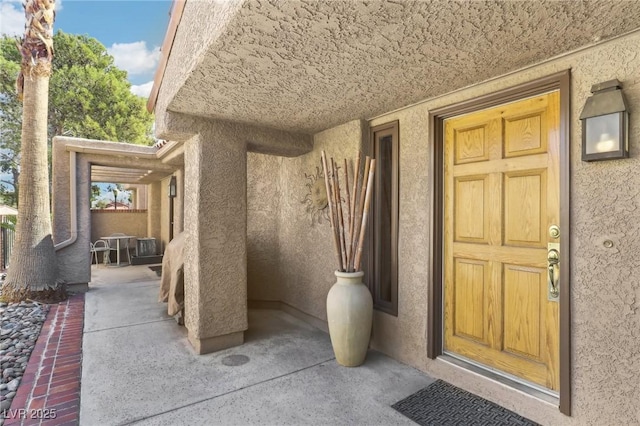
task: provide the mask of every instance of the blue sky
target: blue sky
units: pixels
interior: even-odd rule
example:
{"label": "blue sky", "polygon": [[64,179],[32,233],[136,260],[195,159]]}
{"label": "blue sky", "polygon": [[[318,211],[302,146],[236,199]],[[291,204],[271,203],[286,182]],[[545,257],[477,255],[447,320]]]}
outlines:
{"label": "blue sky", "polygon": [[[114,57],[117,65],[128,72],[128,78],[132,85],[131,91],[139,96],[148,97],[160,56],[160,50],[168,24],[172,0],[56,0],[57,13],[53,31],[61,30],[67,33],[88,35],[100,41]],[[24,31],[25,18],[20,0],[0,0],[0,34],[16,35],[21,36]],[[11,180],[11,176],[2,174],[0,179]],[[109,193],[105,198],[112,200],[113,196]],[[100,189],[105,190],[106,184],[102,184]]]}
{"label": "blue sky", "polygon": [[[171,0],[57,0],[57,12],[54,30],[61,30],[67,33],[86,34],[99,40],[114,57],[117,65],[128,72],[129,80],[132,84],[132,92],[147,98],[151,89],[153,77],[160,57],[160,50],[169,21],[169,14],[172,4]],[[0,34],[22,35],[25,19],[20,0],[0,0]]]}

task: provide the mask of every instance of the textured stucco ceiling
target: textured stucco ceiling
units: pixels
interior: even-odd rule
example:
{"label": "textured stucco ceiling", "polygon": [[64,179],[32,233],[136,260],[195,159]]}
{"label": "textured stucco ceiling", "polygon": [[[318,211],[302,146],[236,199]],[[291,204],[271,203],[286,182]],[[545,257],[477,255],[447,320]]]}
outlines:
{"label": "textured stucco ceiling", "polygon": [[[367,118],[508,72],[565,52],[628,32],[640,26],[640,1],[390,1],[256,1],[235,3],[234,12],[216,17],[216,8],[210,8],[210,20],[225,19],[224,27],[203,51],[201,46],[191,46],[191,52],[204,51],[191,67],[180,66],[181,55],[171,54],[164,80],[183,81],[164,103],[168,110],[207,117],[243,122],[291,131],[313,133],[357,118]],[[195,0],[188,0],[177,35],[181,42],[173,48],[189,49],[188,40],[201,40],[197,33],[203,29],[189,23],[202,22],[202,16],[193,19],[189,14],[201,14],[208,9],[189,5]]]}

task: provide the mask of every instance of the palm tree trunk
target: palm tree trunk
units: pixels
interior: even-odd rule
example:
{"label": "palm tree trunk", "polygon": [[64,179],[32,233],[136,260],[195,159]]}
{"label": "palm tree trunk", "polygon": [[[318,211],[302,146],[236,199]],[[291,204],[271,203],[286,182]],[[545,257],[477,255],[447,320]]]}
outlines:
{"label": "palm tree trunk", "polygon": [[16,237],[11,259],[11,265],[2,291],[5,298],[12,301],[23,300],[27,298],[43,300],[58,299],[64,295],[64,288],[60,289],[57,282],[57,261],[52,236],[48,182],[47,125],[49,80],[51,71],[52,47],[53,1],[30,0],[25,3],[26,20],[32,24],[26,31],[21,50],[23,58],[21,70],[23,89],[23,111],[21,153],[21,171],[19,179],[19,204]]}
{"label": "palm tree trunk", "polygon": [[18,168],[15,166],[11,168],[11,170],[12,175],[14,184],[13,183],[14,191],[12,198],[12,201],[17,208],[19,204],[19,177],[20,173]]}

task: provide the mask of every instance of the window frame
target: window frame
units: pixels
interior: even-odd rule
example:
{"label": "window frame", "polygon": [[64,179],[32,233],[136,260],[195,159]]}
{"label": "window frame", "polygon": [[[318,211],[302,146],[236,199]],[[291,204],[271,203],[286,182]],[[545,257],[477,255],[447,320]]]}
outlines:
{"label": "window frame", "polygon": [[379,151],[379,146],[377,142],[380,138],[391,136],[392,140],[391,157],[391,252],[390,257],[391,301],[383,300],[380,296],[380,279],[376,261],[381,242],[377,237],[381,231],[375,232],[378,225],[376,218],[379,214],[376,200],[379,199],[381,178],[379,165],[377,161],[374,177],[374,184],[369,224],[367,283],[373,297],[374,309],[398,317],[398,241],[399,207],[399,122],[398,120],[370,127],[369,142],[369,152],[372,158],[377,159]]}

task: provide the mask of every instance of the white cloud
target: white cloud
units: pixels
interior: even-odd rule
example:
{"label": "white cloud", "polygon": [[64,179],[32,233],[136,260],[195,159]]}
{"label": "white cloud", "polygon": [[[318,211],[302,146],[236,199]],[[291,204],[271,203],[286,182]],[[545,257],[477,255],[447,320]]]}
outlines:
{"label": "white cloud", "polygon": [[134,94],[141,97],[148,98],[150,94],[154,82],[153,81],[149,81],[149,82],[139,85],[132,85],[130,90]]}
{"label": "white cloud", "polygon": [[24,34],[25,16],[20,3],[11,3],[3,0],[0,4],[0,34],[5,34],[11,36],[21,35]]}
{"label": "white cloud", "polygon": [[[14,0],[4,0],[0,2],[0,34],[5,34],[11,36],[22,36],[24,33],[25,17],[23,8],[20,1]],[[62,10],[62,0],[57,0],[55,6],[55,10],[58,11]]]}
{"label": "white cloud", "polygon": [[149,73],[155,71],[160,57],[160,48],[156,47],[148,49],[145,40],[131,43],[114,43],[111,47],[107,49],[109,54],[113,55],[116,65],[120,68],[125,70],[132,75],[137,75]]}

